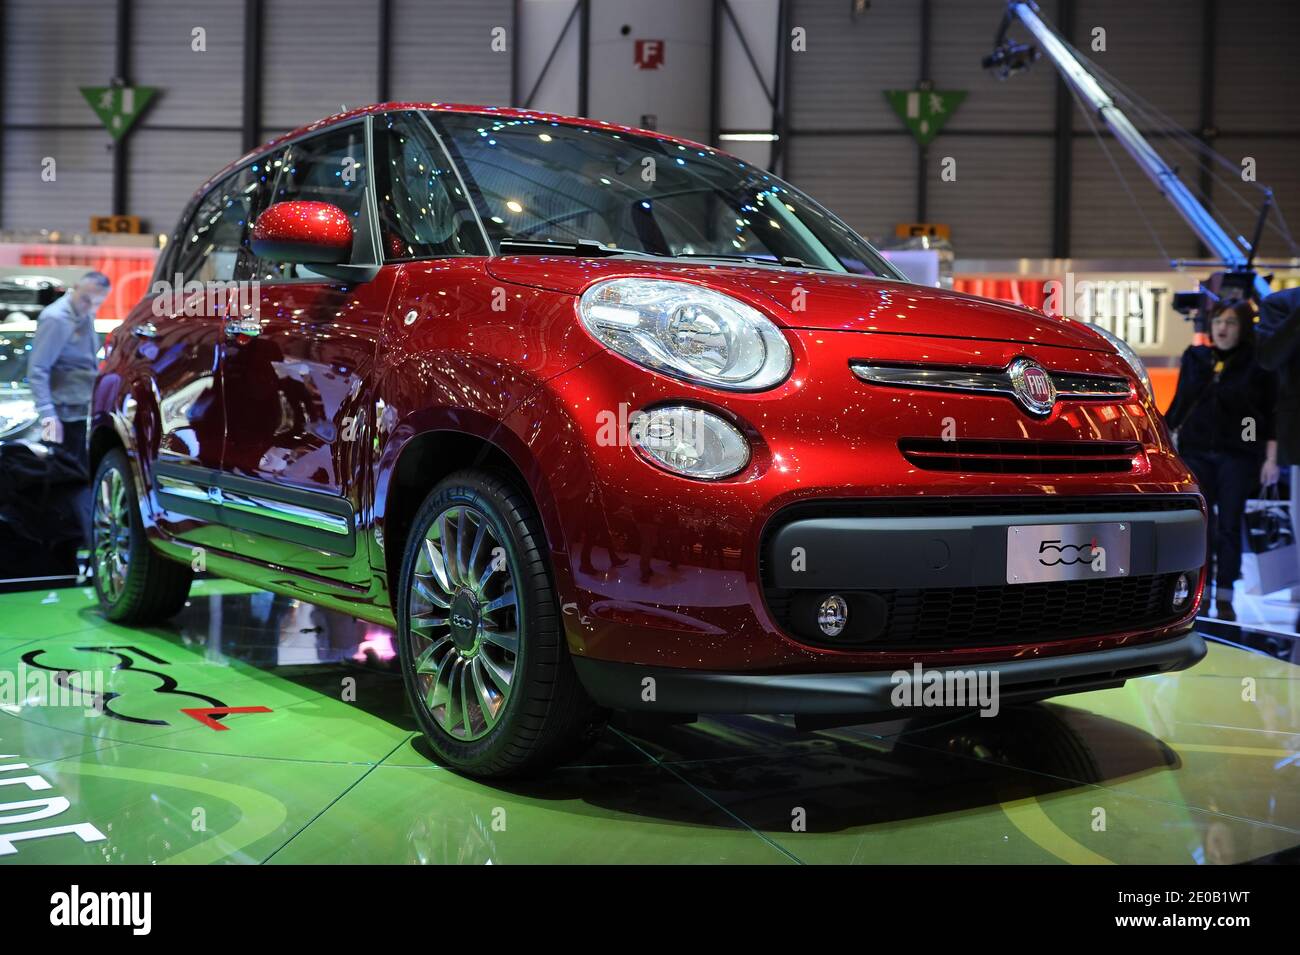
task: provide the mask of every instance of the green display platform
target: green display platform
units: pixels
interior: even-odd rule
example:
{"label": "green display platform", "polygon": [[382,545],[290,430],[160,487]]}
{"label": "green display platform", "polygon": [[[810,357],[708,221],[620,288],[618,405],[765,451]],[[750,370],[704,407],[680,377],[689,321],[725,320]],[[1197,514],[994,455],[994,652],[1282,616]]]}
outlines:
{"label": "green display platform", "polygon": [[[610,729],[583,759],[541,780],[492,787],[458,776],[433,762],[405,707],[388,632],[283,598],[211,579],[197,583],[189,606],[169,627],[142,631],[108,624],[98,613],[89,588],[0,595],[0,829],[0,863],[454,862],[1223,863],[1254,859],[1300,846],[1300,667],[1218,643],[1195,670],[983,717],[973,715],[924,725],[915,721],[798,735],[786,720],[736,717],[652,730]],[[73,671],[70,684],[93,689],[101,681],[107,713],[87,707],[90,698],[58,687],[55,670]],[[182,712],[214,707],[256,709],[222,715]]]}

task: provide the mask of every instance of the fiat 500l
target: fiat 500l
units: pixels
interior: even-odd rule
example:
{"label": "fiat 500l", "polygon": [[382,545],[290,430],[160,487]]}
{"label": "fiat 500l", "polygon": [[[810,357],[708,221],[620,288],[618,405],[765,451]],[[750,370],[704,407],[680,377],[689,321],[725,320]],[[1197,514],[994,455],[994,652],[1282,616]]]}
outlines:
{"label": "fiat 500l", "polygon": [[1103,687],[1196,663],[1206,649],[1191,627],[1203,584],[1205,505],[1163,426],[1140,362],[1123,342],[1077,322],[910,283],[839,219],[787,183],[720,151],[654,133],[529,112],[427,104],[385,104],[324,120],[245,156],[200,188],[163,253],[152,292],[118,328],[95,392],[92,426],[95,585],[108,618],[138,624],[175,613],[197,567],[393,627],[410,704],[438,756],[465,772],[494,777],[552,766],[589,738],[607,712],[792,714],[815,725],[897,716],[899,672],[997,673],[1002,704]]}

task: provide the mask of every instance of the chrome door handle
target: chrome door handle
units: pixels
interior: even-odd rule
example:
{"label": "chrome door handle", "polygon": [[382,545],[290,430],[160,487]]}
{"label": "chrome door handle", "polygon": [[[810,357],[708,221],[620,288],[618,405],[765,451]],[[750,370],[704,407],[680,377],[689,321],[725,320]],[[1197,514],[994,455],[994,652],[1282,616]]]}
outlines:
{"label": "chrome door handle", "polygon": [[155,338],[158,333],[156,325],[151,321],[147,321],[136,325],[132,327],[131,332],[134,336],[144,338]]}
{"label": "chrome door handle", "polygon": [[255,318],[241,318],[237,319],[228,319],[225,324],[224,329],[227,337],[247,336],[252,337],[260,335],[260,321]]}

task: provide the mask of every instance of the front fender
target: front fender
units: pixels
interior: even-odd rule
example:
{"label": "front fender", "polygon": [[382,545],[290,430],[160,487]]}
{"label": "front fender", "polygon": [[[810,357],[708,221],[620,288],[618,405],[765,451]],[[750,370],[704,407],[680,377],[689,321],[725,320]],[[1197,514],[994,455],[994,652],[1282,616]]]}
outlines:
{"label": "front fender", "polygon": [[127,380],[118,370],[104,370],[97,379],[93,395],[88,437],[90,448],[89,471],[92,477],[104,455],[115,446],[121,447],[126,454],[134,482],[146,531],[152,536],[157,532],[152,497],[149,492],[152,485],[152,470],[150,466],[158,446],[158,395],[151,378],[135,376]]}

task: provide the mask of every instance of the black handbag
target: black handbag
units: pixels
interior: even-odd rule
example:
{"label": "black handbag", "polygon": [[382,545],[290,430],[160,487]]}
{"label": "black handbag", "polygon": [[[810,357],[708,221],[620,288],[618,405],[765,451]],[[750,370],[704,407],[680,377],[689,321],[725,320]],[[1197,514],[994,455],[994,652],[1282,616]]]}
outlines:
{"label": "black handbag", "polygon": [[1277,485],[1265,489],[1265,498],[1247,501],[1243,521],[1243,580],[1247,594],[1265,594],[1300,585],[1300,549],[1297,548],[1289,503],[1278,498]]}
{"label": "black handbag", "polygon": [[45,446],[40,451],[22,442],[0,444],[0,519],[19,537],[53,546],[69,540],[81,540],[83,536],[81,520],[78,514],[78,500],[88,483],[87,470],[73,452],[59,445]]}

